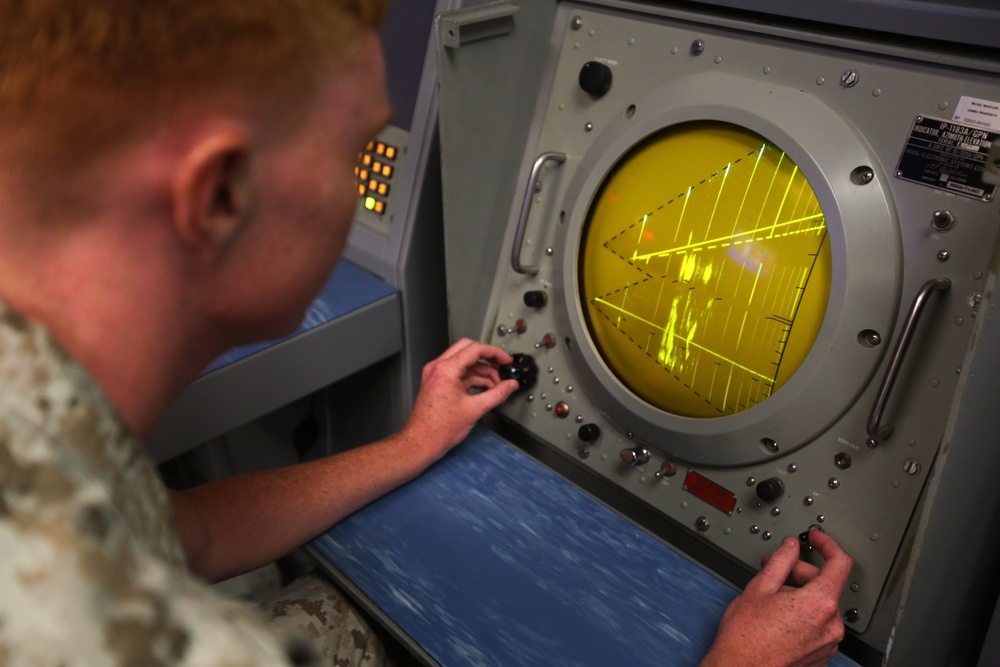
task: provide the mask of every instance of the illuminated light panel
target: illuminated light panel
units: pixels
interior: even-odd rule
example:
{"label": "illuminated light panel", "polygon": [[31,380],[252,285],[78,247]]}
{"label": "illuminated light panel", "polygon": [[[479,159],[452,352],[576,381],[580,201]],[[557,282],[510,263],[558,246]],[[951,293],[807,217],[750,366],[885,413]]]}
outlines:
{"label": "illuminated light panel", "polygon": [[812,187],[790,158],[767,140],[743,128],[720,122],[697,122],[670,127],[640,143],[623,156],[602,183],[591,206],[582,239],[579,268],[582,304],[590,334],[607,366],[636,395],[657,408],[685,417],[708,418],[735,414],[759,404],[781,388],[802,364],[819,333],[829,297],[831,262],[825,218]]}
{"label": "illuminated light panel", "polygon": [[377,200],[373,197],[369,196],[364,200],[364,204],[365,208],[369,210],[373,210],[376,206],[378,204]]}
{"label": "illuminated light panel", "polygon": [[688,472],[685,478],[683,489],[694,495],[724,513],[730,514],[734,511],[737,500],[737,495],[706,477],[692,470]]}
{"label": "illuminated light panel", "polygon": [[397,149],[395,147],[387,145],[385,149],[385,157],[390,160],[394,160],[396,156]]}

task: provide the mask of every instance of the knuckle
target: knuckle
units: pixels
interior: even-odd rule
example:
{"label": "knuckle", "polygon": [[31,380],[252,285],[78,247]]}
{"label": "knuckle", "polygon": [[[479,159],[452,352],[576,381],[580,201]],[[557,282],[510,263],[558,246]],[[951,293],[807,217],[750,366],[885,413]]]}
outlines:
{"label": "knuckle", "polygon": [[836,622],[829,624],[826,634],[826,638],[830,643],[835,645],[840,643],[845,638],[845,626],[838,616]]}
{"label": "knuckle", "polygon": [[839,605],[837,599],[830,597],[824,597],[816,601],[815,609],[821,618],[832,618],[842,625],[839,614]]}

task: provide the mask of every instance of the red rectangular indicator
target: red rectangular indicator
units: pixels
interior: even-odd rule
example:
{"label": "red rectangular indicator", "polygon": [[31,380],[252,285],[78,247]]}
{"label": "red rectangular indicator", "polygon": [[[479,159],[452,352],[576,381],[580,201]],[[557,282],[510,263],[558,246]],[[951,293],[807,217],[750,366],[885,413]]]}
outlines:
{"label": "red rectangular indicator", "polygon": [[726,514],[731,514],[735,508],[737,496],[715,482],[694,471],[689,471],[685,477],[684,488],[692,494]]}

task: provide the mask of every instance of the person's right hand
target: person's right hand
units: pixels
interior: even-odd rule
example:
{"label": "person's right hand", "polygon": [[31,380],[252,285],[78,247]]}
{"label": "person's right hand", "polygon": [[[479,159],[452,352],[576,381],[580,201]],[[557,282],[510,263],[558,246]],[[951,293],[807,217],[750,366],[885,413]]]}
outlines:
{"label": "person's right hand", "polygon": [[[784,667],[812,667],[826,665],[836,654],[844,633],[844,625],[839,612],[839,601],[854,561],[825,533],[814,530],[809,533],[810,544],[826,559],[820,568],[799,560],[799,541],[794,537],[786,537],[776,551],[764,559],[763,568],[726,610],[713,646],[702,662],[701,667],[765,666]],[[785,585],[789,580],[799,587]]]}
{"label": "person's right hand", "polygon": [[423,367],[421,387],[412,412],[402,432],[406,438],[425,447],[431,447],[439,457],[464,439],[479,418],[502,403],[520,387],[516,380],[500,380],[497,367],[514,361],[510,355],[498,347],[462,338],[451,346],[440,356]]}

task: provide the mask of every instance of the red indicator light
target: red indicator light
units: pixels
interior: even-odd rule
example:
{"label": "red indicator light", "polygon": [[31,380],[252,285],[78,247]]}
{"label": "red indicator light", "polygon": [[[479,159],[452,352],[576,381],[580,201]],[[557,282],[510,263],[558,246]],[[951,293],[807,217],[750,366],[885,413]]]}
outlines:
{"label": "red indicator light", "polygon": [[570,414],[570,409],[567,403],[561,401],[556,404],[554,409],[556,416],[561,418],[565,418]]}
{"label": "red indicator light", "polygon": [[732,513],[735,508],[737,496],[715,482],[694,471],[689,471],[685,478],[684,486],[687,491],[714,507],[727,514]]}

